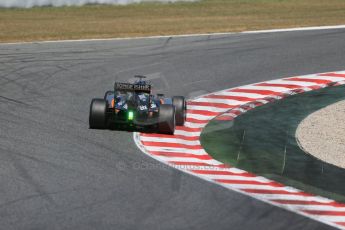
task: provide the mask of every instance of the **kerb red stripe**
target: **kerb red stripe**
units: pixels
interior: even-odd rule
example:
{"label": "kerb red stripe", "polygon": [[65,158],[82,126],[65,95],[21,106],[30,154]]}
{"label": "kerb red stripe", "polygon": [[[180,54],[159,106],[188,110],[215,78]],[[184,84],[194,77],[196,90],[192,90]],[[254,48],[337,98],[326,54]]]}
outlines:
{"label": "kerb red stripe", "polygon": [[296,81],[307,82],[321,84],[327,84],[333,82],[329,80],[317,79],[301,78],[287,78],[282,80],[291,81]]}
{"label": "kerb red stripe", "polygon": [[196,149],[203,149],[202,146],[198,145],[190,145],[177,143],[159,142],[142,141],[143,145],[147,146],[156,147],[166,147],[179,148]]}
{"label": "kerb red stripe", "polygon": [[241,189],[249,193],[266,194],[285,194],[294,195],[309,196],[313,196],[313,195],[303,192],[292,192],[284,190],[273,190],[257,189]]}
{"label": "kerb red stripe", "polygon": [[201,132],[202,128],[195,128],[183,126],[177,126],[175,130],[178,130],[188,132]]}
{"label": "kerb red stripe", "polygon": [[214,112],[205,110],[187,110],[187,114],[195,114],[209,116],[216,116],[222,113],[218,112]]}
{"label": "kerb red stripe", "polygon": [[187,105],[203,106],[211,107],[222,108],[226,108],[226,109],[234,107],[234,105],[231,105],[223,103],[206,102],[191,102]]}
{"label": "kerb red stripe", "polygon": [[207,155],[199,155],[186,153],[172,152],[154,151],[150,151],[151,154],[159,156],[174,157],[179,157],[194,158],[203,160],[207,160],[214,159],[211,156]]}
{"label": "kerb red stripe", "polygon": [[309,214],[318,215],[337,216],[345,216],[345,211],[332,211],[316,210],[301,210],[304,212]]}
{"label": "kerb red stripe", "polygon": [[301,200],[282,200],[274,199],[270,201],[272,201],[283,204],[296,205],[322,205],[336,207],[345,207],[345,204],[341,204],[336,202],[331,202],[327,203],[315,201]]}
{"label": "kerb red stripe", "polygon": [[187,118],[186,121],[189,122],[193,123],[204,124],[210,122],[208,121],[212,119],[211,118],[208,120],[201,120],[194,118]]}
{"label": "kerb red stripe", "polygon": [[198,174],[202,174],[217,175],[232,175],[246,177],[256,177],[255,175],[247,172],[236,173],[227,171],[215,170],[193,170],[191,171]]}
{"label": "kerb red stripe", "polygon": [[182,166],[201,166],[214,167],[218,167],[218,165],[212,165],[207,163],[197,162],[189,162],[173,161],[168,161],[169,163]]}
{"label": "kerb red stripe", "polygon": [[176,135],[171,136],[173,135],[156,134],[152,134],[142,133],[139,135],[146,137],[160,138],[173,139],[178,139],[190,141],[199,140],[199,136],[192,136]]}
{"label": "kerb red stripe", "polygon": [[343,226],[345,226],[345,222],[335,222],[335,224]]}
{"label": "kerb red stripe", "polygon": [[[247,89],[231,89],[233,90],[229,90],[229,92],[235,92],[250,93],[264,95],[282,95],[282,93],[269,90],[263,90]],[[256,99],[251,99],[254,100]],[[259,99],[258,97],[257,99]]]}
{"label": "kerb red stripe", "polygon": [[254,99],[252,98],[239,96],[229,95],[216,95],[213,94],[205,96],[205,98],[222,99],[234,100],[241,101],[251,101]]}
{"label": "kerb red stripe", "polygon": [[263,182],[252,180],[237,180],[221,179],[216,179],[214,180],[221,183],[234,184],[244,184],[261,185],[267,185],[275,187],[284,187],[284,186],[278,183],[274,182]]}
{"label": "kerb red stripe", "polygon": [[325,74],[320,74],[317,76],[322,76],[337,77],[344,77],[345,79],[345,74],[333,73],[323,73]]}

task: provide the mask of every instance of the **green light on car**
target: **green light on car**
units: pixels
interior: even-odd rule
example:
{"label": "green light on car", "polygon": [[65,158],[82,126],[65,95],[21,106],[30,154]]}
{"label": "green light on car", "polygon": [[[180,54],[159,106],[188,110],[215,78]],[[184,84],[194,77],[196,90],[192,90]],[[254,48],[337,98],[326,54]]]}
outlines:
{"label": "green light on car", "polygon": [[134,112],[133,111],[129,111],[128,114],[128,120],[133,120],[134,116]]}

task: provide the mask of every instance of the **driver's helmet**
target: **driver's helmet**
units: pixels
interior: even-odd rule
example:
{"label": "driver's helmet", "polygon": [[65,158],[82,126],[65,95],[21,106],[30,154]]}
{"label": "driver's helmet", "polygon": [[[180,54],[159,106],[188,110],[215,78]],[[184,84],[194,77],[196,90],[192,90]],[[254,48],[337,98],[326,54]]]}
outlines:
{"label": "driver's helmet", "polygon": [[127,100],[131,100],[133,96],[133,92],[127,91],[123,91],[120,90],[116,91],[115,97],[118,99]]}
{"label": "driver's helmet", "polygon": [[119,110],[123,109],[127,109],[126,93],[120,91],[116,91],[115,96],[115,106],[114,104],[115,109]]}

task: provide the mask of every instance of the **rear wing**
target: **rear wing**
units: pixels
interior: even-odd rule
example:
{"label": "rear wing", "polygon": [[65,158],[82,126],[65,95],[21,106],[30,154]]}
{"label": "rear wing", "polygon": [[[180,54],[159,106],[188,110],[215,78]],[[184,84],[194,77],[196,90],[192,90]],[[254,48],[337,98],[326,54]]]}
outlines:
{"label": "rear wing", "polygon": [[133,84],[127,83],[123,83],[115,82],[114,87],[115,91],[121,90],[123,91],[127,91],[140,92],[151,93],[151,85]]}

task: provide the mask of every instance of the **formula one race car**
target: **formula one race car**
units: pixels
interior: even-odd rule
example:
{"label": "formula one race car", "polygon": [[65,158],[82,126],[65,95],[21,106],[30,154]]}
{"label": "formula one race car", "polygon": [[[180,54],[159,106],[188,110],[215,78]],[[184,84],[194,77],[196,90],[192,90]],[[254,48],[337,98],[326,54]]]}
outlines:
{"label": "formula one race car", "polygon": [[166,134],[173,134],[176,126],[183,126],[186,119],[186,102],[184,96],[175,96],[171,98],[165,98],[163,94],[158,94],[155,96],[151,94],[151,85],[144,80],[145,76],[134,76],[139,79],[133,84],[115,82],[113,91],[107,91],[105,94],[104,99],[93,99],[90,106],[89,123],[90,128],[97,129],[102,129],[107,128],[111,125],[119,126],[129,128],[153,128],[155,132]]}

